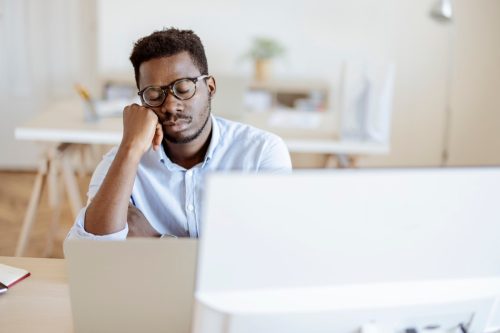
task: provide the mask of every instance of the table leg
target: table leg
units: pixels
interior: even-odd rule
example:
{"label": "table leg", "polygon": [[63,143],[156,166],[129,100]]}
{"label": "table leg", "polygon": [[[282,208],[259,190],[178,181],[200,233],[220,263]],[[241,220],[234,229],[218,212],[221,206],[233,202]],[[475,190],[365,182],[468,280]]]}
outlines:
{"label": "table leg", "polygon": [[334,168],[336,167],[341,168],[355,168],[357,167],[357,163],[359,156],[354,155],[338,154],[330,154],[326,156],[325,168]]}
{"label": "table leg", "polygon": [[75,173],[71,165],[71,160],[70,162],[71,155],[66,150],[62,155],[61,159],[61,163],[64,180],[66,187],[72,212],[75,219],[83,206],[79,188],[78,184],[75,177]]}
{"label": "table leg", "polygon": [[87,158],[86,158],[88,146],[87,148],[87,145],[78,145],[75,150],[76,150],[75,155],[77,155],[78,165],[78,175],[80,179],[84,179],[84,177],[88,172]]}
{"label": "table leg", "polygon": [[351,155],[348,158],[348,167],[351,168],[357,168],[357,164],[359,156]]}
{"label": "table leg", "polygon": [[57,154],[57,158],[52,158],[49,163],[49,169],[47,177],[48,181],[48,186],[49,204],[52,216],[50,225],[47,232],[46,243],[43,257],[49,257],[52,255],[54,238],[57,233],[60,224],[61,208],[61,184],[62,184],[59,180],[59,168],[60,154]]}
{"label": "table leg", "polygon": [[44,158],[40,163],[31,195],[27,211],[25,216],[23,222],[15,253],[15,256],[23,256],[26,249],[27,242],[36,216],[37,209],[46,179],[47,170],[48,164],[48,158]]}
{"label": "table leg", "polygon": [[40,163],[26,214],[24,218],[16,249],[15,256],[21,256],[24,254],[35,219],[42,192],[46,182],[48,183],[48,190],[49,202],[52,218],[47,234],[45,250],[46,257],[51,254],[53,247],[53,241],[60,223],[61,207],[61,183],[58,178],[61,170],[74,219],[82,207],[82,202],[78,185],[75,176],[75,171],[71,164],[72,153],[75,153],[71,144],[60,144],[56,147],[52,146],[46,149],[46,152]]}

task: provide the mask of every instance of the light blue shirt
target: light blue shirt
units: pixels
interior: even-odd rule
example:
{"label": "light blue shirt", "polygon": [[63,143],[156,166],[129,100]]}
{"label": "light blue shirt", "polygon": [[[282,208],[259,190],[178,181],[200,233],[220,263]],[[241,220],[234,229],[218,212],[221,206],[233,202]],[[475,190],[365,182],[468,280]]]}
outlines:
{"label": "light blue shirt", "polygon": [[[166,155],[163,146],[157,151],[150,149],[143,156],[139,165],[131,196],[131,203],[141,211],[153,227],[161,234],[167,234],[182,237],[198,237],[200,233],[204,179],[205,173],[217,171],[230,171],[235,170],[247,172],[291,172],[291,162],[289,153],[282,139],[275,135],[253,127],[217,117],[212,116],[212,132],[211,141],[204,160],[199,164],[188,170],[172,162]],[[116,240],[125,239],[128,233],[128,226],[116,233],[99,236],[86,232],[84,228],[86,206],[80,212],[66,239],[86,238],[91,239]],[[98,191],[116,154],[118,147],[114,147],[111,151],[106,154],[94,172],[89,186],[87,206]]]}

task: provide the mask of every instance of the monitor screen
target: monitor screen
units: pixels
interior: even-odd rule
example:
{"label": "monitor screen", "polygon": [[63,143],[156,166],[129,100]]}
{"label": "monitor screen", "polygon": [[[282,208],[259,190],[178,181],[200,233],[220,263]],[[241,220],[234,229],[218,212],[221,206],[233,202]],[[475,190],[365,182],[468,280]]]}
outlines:
{"label": "monitor screen", "polygon": [[[306,171],[286,175],[214,174],[208,180],[206,186],[198,272],[198,295],[230,296],[232,306],[237,307],[238,300],[231,298],[235,295],[262,296],[281,290],[287,295],[312,291],[325,293],[332,288],[370,285],[374,286],[410,283],[417,291],[419,283],[498,278],[500,274],[500,253],[497,249],[496,241],[500,232],[500,212],[496,207],[500,192],[500,168],[458,168],[454,169],[430,169]],[[300,299],[292,297],[288,304],[301,303]],[[462,295],[460,302],[472,297]],[[449,304],[450,299],[442,299],[443,303]],[[287,308],[289,312],[301,307]]]}

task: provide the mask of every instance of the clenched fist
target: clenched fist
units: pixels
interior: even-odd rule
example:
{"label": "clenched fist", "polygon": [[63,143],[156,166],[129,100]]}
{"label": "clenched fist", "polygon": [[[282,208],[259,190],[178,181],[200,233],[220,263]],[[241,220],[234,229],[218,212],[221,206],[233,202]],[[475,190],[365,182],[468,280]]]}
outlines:
{"label": "clenched fist", "polygon": [[137,104],[133,104],[126,107],[123,112],[123,135],[121,145],[133,150],[142,155],[153,145],[153,149],[157,150],[160,146],[163,139],[163,131],[161,125],[159,124],[157,115],[150,109]]}

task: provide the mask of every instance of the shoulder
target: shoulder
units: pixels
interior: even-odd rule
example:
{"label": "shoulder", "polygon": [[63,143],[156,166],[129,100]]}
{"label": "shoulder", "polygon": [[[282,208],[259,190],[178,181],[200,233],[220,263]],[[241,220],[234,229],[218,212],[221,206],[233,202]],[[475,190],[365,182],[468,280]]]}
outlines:
{"label": "shoulder", "polygon": [[219,117],[215,117],[219,127],[221,140],[228,142],[248,145],[277,144],[283,143],[283,141],[279,136],[264,130],[245,124]]}
{"label": "shoulder", "polygon": [[224,163],[228,163],[232,160],[240,167],[246,170],[269,171],[290,170],[291,166],[290,156],[287,148],[283,140],[278,136],[274,134],[252,126],[228,120],[220,117],[215,117],[220,131],[220,152],[224,154],[225,159]]}

